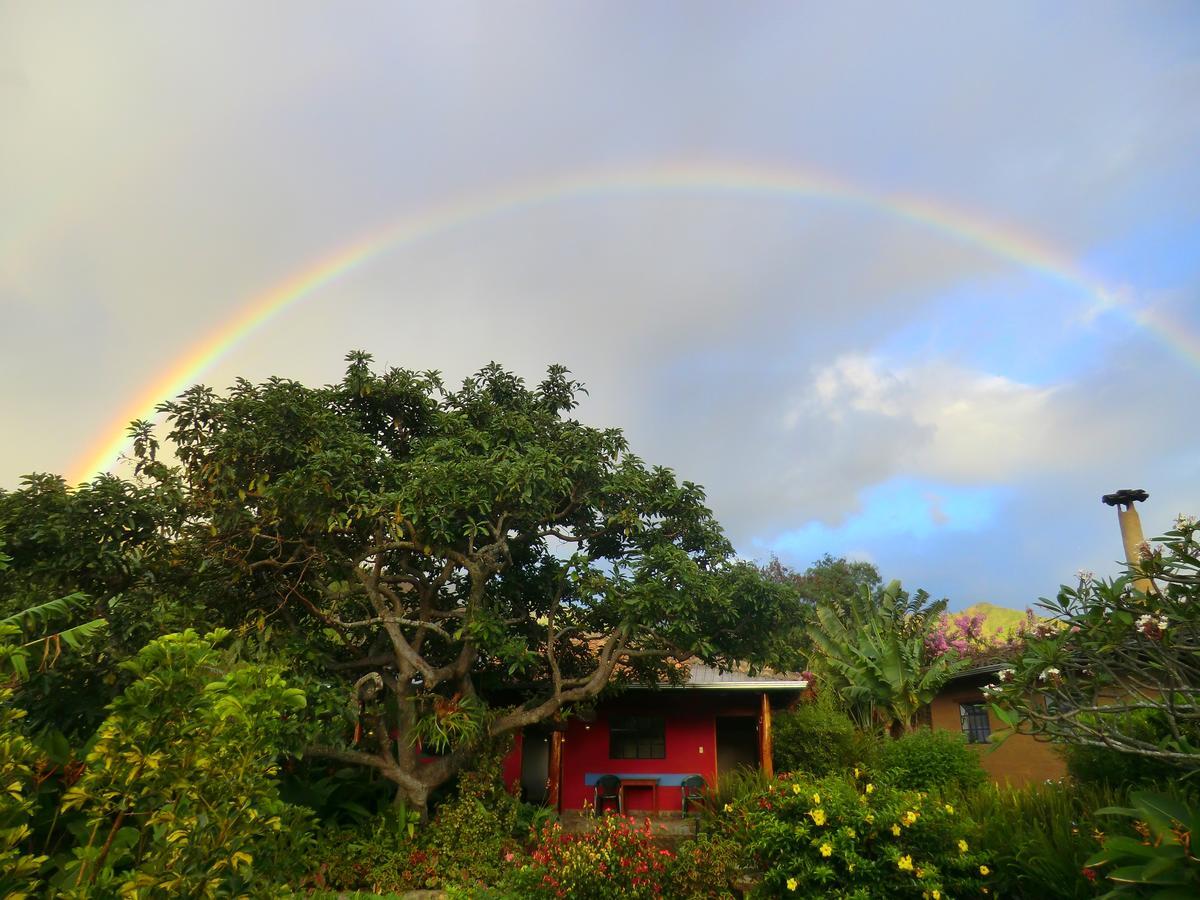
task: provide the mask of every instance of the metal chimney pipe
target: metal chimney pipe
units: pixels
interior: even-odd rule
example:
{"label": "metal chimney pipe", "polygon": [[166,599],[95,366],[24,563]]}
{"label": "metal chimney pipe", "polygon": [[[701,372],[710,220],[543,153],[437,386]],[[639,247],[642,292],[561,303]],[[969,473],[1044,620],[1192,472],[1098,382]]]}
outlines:
{"label": "metal chimney pipe", "polygon": [[[1141,549],[1145,542],[1138,512],[1133,504],[1147,500],[1149,496],[1145,490],[1124,489],[1111,494],[1105,495],[1101,498],[1103,503],[1116,508],[1126,559],[1131,570],[1141,572]],[[1133,586],[1137,590],[1147,594],[1151,588],[1151,580],[1143,577],[1135,579]]]}

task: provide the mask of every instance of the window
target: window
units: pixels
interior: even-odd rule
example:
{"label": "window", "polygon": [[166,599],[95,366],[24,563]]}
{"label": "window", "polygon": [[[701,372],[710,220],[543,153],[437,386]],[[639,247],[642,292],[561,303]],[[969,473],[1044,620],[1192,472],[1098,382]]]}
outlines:
{"label": "window", "polygon": [[986,703],[966,703],[960,705],[960,716],[962,731],[967,737],[968,743],[987,743],[990,736],[990,726]]}
{"label": "window", "polygon": [[665,759],[665,723],[663,717],[626,716],[613,718],[610,723],[610,759]]}

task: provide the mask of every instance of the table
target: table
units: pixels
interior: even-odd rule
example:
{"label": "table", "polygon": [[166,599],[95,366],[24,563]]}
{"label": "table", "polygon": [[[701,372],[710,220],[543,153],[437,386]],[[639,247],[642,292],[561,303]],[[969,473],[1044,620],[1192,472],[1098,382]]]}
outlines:
{"label": "table", "polygon": [[623,810],[628,809],[625,799],[625,792],[627,787],[632,787],[636,788],[647,787],[651,789],[652,803],[651,811],[658,812],[658,807],[657,792],[660,780],[658,777],[644,777],[640,778],[622,778],[619,790],[620,796],[620,805]]}

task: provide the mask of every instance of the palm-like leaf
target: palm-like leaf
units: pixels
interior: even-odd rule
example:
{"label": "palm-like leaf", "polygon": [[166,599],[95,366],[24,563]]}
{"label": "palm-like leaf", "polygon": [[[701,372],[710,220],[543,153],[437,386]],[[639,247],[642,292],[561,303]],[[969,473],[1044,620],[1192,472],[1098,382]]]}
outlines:
{"label": "palm-like leaf", "polygon": [[923,591],[909,597],[897,581],[893,581],[876,596],[866,589],[839,605],[818,604],[810,636],[818,652],[818,664],[831,678],[835,689],[861,722],[871,721],[878,709],[892,722],[909,726],[920,704],[929,702],[936,691],[961,663],[948,656],[926,662],[924,645],[926,635],[946,607],[946,600],[931,602]]}

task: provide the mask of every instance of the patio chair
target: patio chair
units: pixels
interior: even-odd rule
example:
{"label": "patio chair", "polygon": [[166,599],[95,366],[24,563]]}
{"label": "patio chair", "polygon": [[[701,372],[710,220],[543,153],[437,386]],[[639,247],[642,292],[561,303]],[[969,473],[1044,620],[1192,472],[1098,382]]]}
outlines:
{"label": "patio chair", "polygon": [[707,785],[705,779],[699,775],[691,775],[681,781],[681,814],[687,816],[689,802],[696,804],[703,805],[704,799],[704,791]]}
{"label": "patio chair", "polygon": [[609,774],[599,776],[595,781],[594,806],[596,813],[602,813],[602,805],[605,800],[612,800],[616,802],[618,813],[623,814],[623,806],[620,786],[622,782],[618,776]]}

